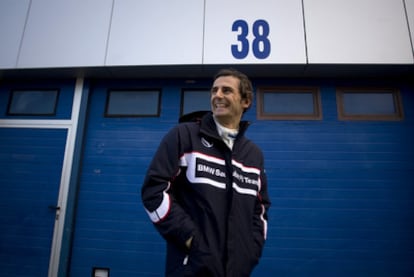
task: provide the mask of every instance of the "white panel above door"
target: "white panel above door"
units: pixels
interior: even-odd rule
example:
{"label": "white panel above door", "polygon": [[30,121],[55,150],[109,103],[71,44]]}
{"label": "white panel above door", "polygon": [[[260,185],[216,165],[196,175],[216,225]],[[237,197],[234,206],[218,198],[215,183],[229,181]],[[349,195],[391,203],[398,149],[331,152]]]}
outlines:
{"label": "white panel above door", "polygon": [[240,64],[263,63],[281,64],[285,63],[298,64],[305,64],[306,60],[302,5],[300,0],[260,0],[256,1],[238,0],[223,1],[219,0],[206,0],[205,38],[204,51],[204,64],[211,64],[234,63]]}
{"label": "white panel above door", "polygon": [[32,0],[18,63],[19,68],[63,67],[78,66],[102,66],[104,62],[110,19],[112,4],[112,0],[75,0],[67,1],[45,0]]}
{"label": "white panel above door", "polygon": [[360,64],[395,63],[400,64],[413,63],[413,56],[403,1],[389,0],[305,0],[304,3],[309,63],[337,63]]}
{"label": "white panel above door", "polygon": [[177,0],[173,1],[151,0],[124,0],[115,2],[114,7],[106,64],[107,66],[120,65],[151,65],[174,64],[200,64],[202,55],[203,25],[203,18],[204,0]]}
{"label": "white panel above door", "polygon": [[2,0],[0,3],[0,36],[1,40],[0,47],[0,68],[14,68],[16,65],[18,54],[19,48],[22,38],[24,30],[25,22],[29,5],[29,0],[22,0],[18,1],[14,0]]}

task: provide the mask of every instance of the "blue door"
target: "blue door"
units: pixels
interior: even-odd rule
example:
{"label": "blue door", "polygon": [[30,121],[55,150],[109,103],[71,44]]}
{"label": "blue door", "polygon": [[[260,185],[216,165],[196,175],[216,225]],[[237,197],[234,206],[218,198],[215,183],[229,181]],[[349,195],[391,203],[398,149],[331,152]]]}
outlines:
{"label": "blue door", "polygon": [[61,175],[66,140],[67,130],[63,129],[8,128],[0,128],[0,224],[1,228],[0,235],[0,276],[48,276],[49,263]]}
{"label": "blue door", "polygon": [[[322,80],[317,84],[321,91],[322,117],[317,120],[263,120],[256,117],[256,105],[244,117],[253,122],[246,134],[264,150],[272,206],[269,213],[269,232],[262,259],[251,276],[413,276],[414,268],[414,208],[413,203],[414,181],[414,95],[412,89],[401,88],[404,108],[404,119],[395,121],[350,121],[338,119],[337,102],[335,90],[331,83]],[[91,92],[78,192],[76,220],[70,268],[71,276],[90,276],[94,268],[107,268],[112,276],[164,276],[165,244],[150,222],[141,204],[139,191],[149,162],[161,139],[177,123],[180,112],[182,91],[191,85],[179,80],[152,81],[132,80],[96,82]],[[124,113],[131,105],[112,107],[109,101],[113,89],[123,92],[133,90],[146,92],[161,89],[160,111],[152,116],[132,116]],[[277,79],[257,84],[266,87],[270,84],[278,84]],[[196,89],[210,87],[202,82],[193,84]],[[113,108],[119,116],[107,114]]]}

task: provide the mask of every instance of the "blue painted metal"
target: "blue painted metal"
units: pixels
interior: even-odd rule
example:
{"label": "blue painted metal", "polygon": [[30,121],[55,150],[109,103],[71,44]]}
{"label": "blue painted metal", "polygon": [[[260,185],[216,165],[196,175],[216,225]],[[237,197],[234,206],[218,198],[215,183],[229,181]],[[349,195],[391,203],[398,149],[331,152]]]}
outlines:
{"label": "blue painted metal", "polygon": [[[321,88],[323,119],[319,121],[258,121],[255,116],[255,105],[246,113],[245,118],[254,122],[246,134],[264,149],[269,183],[269,192],[273,204],[270,211],[268,240],[260,263],[252,276],[414,276],[414,148],[414,88],[395,83],[401,90],[405,114],[404,120],[388,122],[356,121],[339,121],[337,117],[334,81],[315,80],[307,83]],[[110,267],[111,276],[163,276],[165,244],[151,224],[141,204],[139,192],[147,166],[162,137],[178,120],[180,108],[180,94],[182,88],[192,88],[189,84],[179,81],[145,81],[97,82],[91,95],[78,195],[78,205],[70,271],[71,276],[89,276],[93,267]],[[157,118],[103,118],[107,88],[135,88],[162,88],[161,116]],[[258,80],[256,84],[272,85],[272,80]],[[296,85],[291,80],[277,83]],[[209,82],[203,84],[208,88]],[[201,87],[199,82],[195,87]]]}
{"label": "blue painted metal", "polygon": [[[0,128],[0,224],[1,228],[0,237],[0,276],[47,276],[55,221],[55,217],[60,183],[67,135],[67,129],[56,129],[46,127],[49,121],[44,121],[45,128],[24,128],[20,125],[13,128]],[[40,120],[71,119],[73,92],[75,81],[67,79],[55,79],[50,81],[40,80],[21,80],[9,81],[3,80],[0,86],[0,119],[17,120],[24,119],[28,125],[31,119]],[[55,116],[8,116],[6,111],[10,98],[11,91],[15,89],[32,90],[55,89],[59,90],[59,94],[56,112]],[[9,121],[7,126],[12,126],[13,121]]]}
{"label": "blue painted metal", "polygon": [[[73,97],[73,90],[75,82],[73,79],[63,79],[61,80],[57,79],[55,80],[50,80],[46,82],[44,80],[40,81],[28,81],[24,82],[20,80],[18,81],[13,81],[3,82],[0,87],[0,119],[70,119],[71,117]],[[37,116],[7,115],[6,111],[8,107],[10,95],[12,90],[46,90],[48,89],[57,90],[59,91],[57,107],[55,115],[45,116]]]}
{"label": "blue painted metal", "polygon": [[0,237],[0,276],[48,276],[48,271],[55,216],[59,190],[67,131],[62,129],[0,128],[0,224],[1,228]]}
{"label": "blue painted metal", "polygon": [[80,103],[75,143],[72,165],[70,176],[69,186],[67,198],[65,222],[62,237],[61,252],[59,262],[58,277],[68,276],[71,252],[73,237],[73,232],[75,221],[76,208],[77,206],[78,182],[81,166],[81,161],[85,131],[87,108],[90,89],[90,81],[85,81],[82,93],[82,97]]}

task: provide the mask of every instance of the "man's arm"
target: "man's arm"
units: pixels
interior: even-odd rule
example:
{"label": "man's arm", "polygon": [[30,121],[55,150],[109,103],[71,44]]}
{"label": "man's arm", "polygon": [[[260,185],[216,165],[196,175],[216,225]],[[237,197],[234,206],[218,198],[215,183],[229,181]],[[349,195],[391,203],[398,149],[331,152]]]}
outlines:
{"label": "man's arm", "polygon": [[253,223],[253,227],[256,245],[258,246],[258,257],[260,257],[267,235],[268,221],[268,217],[267,213],[269,208],[271,204],[268,194],[267,179],[264,169],[262,169],[260,178],[261,184],[256,203]]}
{"label": "man's arm", "polygon": [[195,225],[189,216],[176,201],[172,193],[171,187],[174,179],[180,172],[179,161],[181,149],[179,137],[179,129],[176,127],[167,134],[162,141],[148,169],[141,191],[142,200],[146,211],[157,229],[166,240],[173,243],[178,247],[186,250],[188,241],[193,235],[195,231]]}

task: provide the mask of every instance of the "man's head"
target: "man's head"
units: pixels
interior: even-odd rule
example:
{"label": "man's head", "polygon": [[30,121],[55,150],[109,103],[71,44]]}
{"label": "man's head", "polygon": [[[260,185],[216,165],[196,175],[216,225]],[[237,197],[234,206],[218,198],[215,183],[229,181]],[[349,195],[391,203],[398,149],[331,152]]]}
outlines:
{"label": "man's head", "polygon": [[214,115],[218,122],[228,128],[237,128],[243,113],[251,106],[253,99],[253,91],[251,82],[245,74],[233,69],[222,69],[215,76],[213,85],[211,89],[211,107]]}

